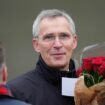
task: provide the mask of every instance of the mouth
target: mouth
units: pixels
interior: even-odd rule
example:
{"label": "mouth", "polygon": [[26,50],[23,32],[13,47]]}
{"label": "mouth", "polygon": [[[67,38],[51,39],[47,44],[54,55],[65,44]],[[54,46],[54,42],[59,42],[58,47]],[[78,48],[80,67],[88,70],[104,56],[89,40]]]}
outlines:
{"label": "mouth", "polygon": [[58,52],[60,53],[52,53],[52,55],[65,55],[64,51],[63,53]]}
{"label": "mouth", "polygon": [[66,54],[64,53],[55,53],[51,55],[55,56],[53,57],[60,58],[62,57]]}

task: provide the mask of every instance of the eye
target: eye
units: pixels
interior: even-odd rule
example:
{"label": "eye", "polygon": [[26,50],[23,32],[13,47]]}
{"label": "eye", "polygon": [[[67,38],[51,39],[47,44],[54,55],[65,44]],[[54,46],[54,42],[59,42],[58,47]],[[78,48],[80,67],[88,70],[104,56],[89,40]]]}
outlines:
{"label": "eye", "polygon": [[54,39],[55,38],[53,34],[46,34],[43,38],[44,41],[49,41]]}
{"label": "eye", "polygon": [[66,33],[61,33],[60,35],[60,39],[70,39],[70,35]]}

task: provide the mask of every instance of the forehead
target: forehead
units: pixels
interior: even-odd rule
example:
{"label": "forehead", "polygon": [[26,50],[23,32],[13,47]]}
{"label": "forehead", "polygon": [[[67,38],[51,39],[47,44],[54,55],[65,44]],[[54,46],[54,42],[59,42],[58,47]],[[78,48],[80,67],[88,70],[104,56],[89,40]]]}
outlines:
{"label": "forehead", "polygon": [[70,31],[70,25],[66,18],[64,17],[60,17],[62,16],[58,17],[48,17],[43,19],[40,24],[40,34],[43,34],[44,31],[44,33],[49,32],[53,32],[66,31]]}
{"label": "forehead", "polygon": [[40,25],[45,24],[43,23],[47,24],[45,23],[50,23],[50,24],[54,22],[55,21],[56,22],[60,22],[58,21],[63,22],[64,22],[69,24],[68,20],[64,17],[62,16],[56,16],[54,17],[46,17],[41,20]]}

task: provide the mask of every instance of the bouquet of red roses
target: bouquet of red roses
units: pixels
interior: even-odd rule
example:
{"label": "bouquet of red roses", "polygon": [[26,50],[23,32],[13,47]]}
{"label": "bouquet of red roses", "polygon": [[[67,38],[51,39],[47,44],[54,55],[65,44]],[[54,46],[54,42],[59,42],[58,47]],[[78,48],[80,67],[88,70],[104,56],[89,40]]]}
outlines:
{"label": "bouquet of red roses", "polygon": [[78,105],[105,105],[105,57],[103,56],[100,56],[96,57],[91,57],[82,59],[82,65],[79,69],[78,71],[77,69],[77,75],[79,78],[76,84],[75,89],[75,104]]}

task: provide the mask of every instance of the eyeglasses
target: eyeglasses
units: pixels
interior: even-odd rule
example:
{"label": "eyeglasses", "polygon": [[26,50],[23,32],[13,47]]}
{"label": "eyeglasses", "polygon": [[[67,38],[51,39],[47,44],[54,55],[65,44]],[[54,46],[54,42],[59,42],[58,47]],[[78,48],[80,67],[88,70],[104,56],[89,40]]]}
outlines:
{"label": "eyeglasses", "polygon": [[41,37],[42,36],[38,36],[38,38],[45,42],[54,42],[58,37],[59,40],[64,42],[65,41],[70,40],[73,35],[66,33],[60,33],[59,35],[55,35],[52,33],[44,35]]}

